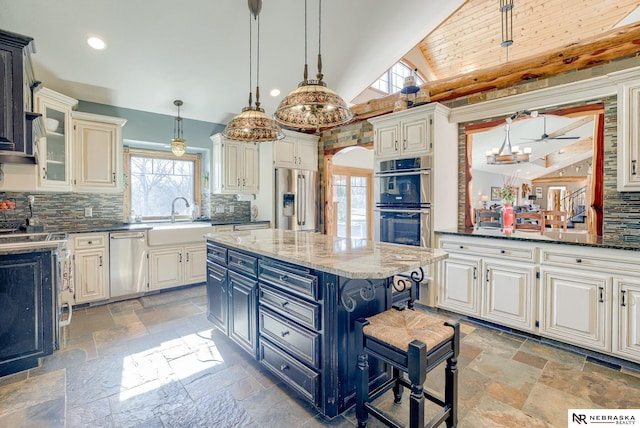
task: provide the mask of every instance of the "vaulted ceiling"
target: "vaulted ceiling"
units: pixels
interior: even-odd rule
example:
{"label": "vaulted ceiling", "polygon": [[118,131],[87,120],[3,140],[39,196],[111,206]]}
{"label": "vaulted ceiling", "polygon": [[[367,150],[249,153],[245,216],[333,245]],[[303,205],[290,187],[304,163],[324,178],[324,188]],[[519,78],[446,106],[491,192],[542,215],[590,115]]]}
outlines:
{"label": "vaulted ceiling", "polygon": [[[184,2],[169,0],[60,0],[0,0],[0,28],[34,37],[37,51],[33,58],[36,75],[47,86],[78,99],[151,112],[175,115],[174,99],[183,99],[183,117],[224,124],[246,105],[249,91],[249,15],[246,2],[238,0],[191,0]],[[500,47],[500,23],[499,0],[405,0],[398,2],[383,0],[324,0],[322,7],[322,52],[325,81],[350,103],[387,69],[402,58],[406,58],[426,76],[433,101],[501,85],[508,86],[515,79],[556,72],[548,69],[561,51],[564,63],[580,55],[574,52],[586,44],[592,51],[576,60],[577,64],[629,54],[633,49],[640,50],[640,24],[635,24],[639,0],[513,0],[514,43],[509,49],[509,63],[504,48]],[[260,73],[261,100],[267,114],[272,114],[282,98],[301,81],[304,58],[304,3],[300,0],[264,0],[261,14]],[[311,76],[315,75],[318,40],[318,1],[308,0],[308,62]],[[364,117],[377,114],[389,108],[391,98],[378,104],[353,106],[354,111]],[[614,28],[632,24],[624,50],[610,45]],[[107,50],[97,52],[88,48],[84,39],[93,33],[106,38]],[[272,88],[280,88],[281,94],[275,98],[267,95]]]}

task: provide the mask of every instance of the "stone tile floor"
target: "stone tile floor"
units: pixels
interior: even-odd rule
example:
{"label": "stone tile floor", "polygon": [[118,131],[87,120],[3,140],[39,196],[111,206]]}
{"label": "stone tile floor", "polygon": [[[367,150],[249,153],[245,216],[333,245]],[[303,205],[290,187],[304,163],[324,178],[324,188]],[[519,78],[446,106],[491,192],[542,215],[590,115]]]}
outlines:
{"label": "stone tile floor", "polygon": [[[76,311],[70,324],[61,331],[61,349],[45,359],[39,368],[0,378],[0,427],[312,427],[319,426],[352,427],[356,425],[353,409],[330,421],[322,417],[212,326],[206,318],[206,298],[204,286],[199,286]],[[568,408],[640,408],[640,374],[628,369],[616,370],[591,361],[584,356],[546,345],[537,341],[463,321],[459,373],[459,427],[566,427]],[[394,405],[389,393],[379,399],[381,406],[407,421],[406,403]],[[441,369],[427,377],[427,387],[442,392],[444,382]],[[383,426],[372,419],[369,427]]]}

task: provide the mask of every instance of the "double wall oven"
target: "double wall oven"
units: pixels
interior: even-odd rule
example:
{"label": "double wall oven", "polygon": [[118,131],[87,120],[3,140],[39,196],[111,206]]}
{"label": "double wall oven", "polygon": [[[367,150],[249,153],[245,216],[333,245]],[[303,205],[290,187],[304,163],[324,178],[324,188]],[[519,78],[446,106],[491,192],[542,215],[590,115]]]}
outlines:
{"label": "double wall oven", "polygon": [[431,173],[431,156],[421,156],[412,158],[389,160],[383,160],[376,162],[374,187],[376,202],[374,211],[375,237],[377,241],[426,247],[430,247]]}

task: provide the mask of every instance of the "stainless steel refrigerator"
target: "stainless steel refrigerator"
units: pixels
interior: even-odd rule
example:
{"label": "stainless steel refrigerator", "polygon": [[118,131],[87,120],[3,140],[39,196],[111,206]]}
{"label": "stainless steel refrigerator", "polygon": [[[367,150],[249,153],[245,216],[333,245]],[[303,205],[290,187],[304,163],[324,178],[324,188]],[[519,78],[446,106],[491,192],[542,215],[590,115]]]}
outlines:
{"label": "stainless steel refrigerator", "polygon": [[275,200],[275,228],[303,231],[316,231],[318,222],[317,215],[317,174],[315,171],[280,168],[275,168],[274,194]]}

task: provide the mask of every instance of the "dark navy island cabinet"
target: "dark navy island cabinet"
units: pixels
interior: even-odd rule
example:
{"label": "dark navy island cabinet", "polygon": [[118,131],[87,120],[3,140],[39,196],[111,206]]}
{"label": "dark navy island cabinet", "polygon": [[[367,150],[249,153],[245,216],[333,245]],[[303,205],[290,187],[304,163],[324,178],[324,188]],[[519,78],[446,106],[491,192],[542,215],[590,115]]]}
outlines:
{"label": "dark navy island cabinet", "polygon": [[[353,333],[355,320],[384,311],[391,305],[388,279],[365,280],[344,278],[340,276],[287,263],[207,241],[208,264],[207,287],[209,321],[325,415],[333,418],[353,405],[355,398],[355,341]],[[382,383],[389,376],[383,363],[370,360],[370,384],[375,385]]]}
{"label": "dark navy island cabinet", "polygon": [[38,359],[53,352],[55,336],[54,334],[55,314],[53,310],[55,302],[53,282],[53,257],[51,251],[35,252],[0,256],[0,376],[32,368],[38,366]]}

